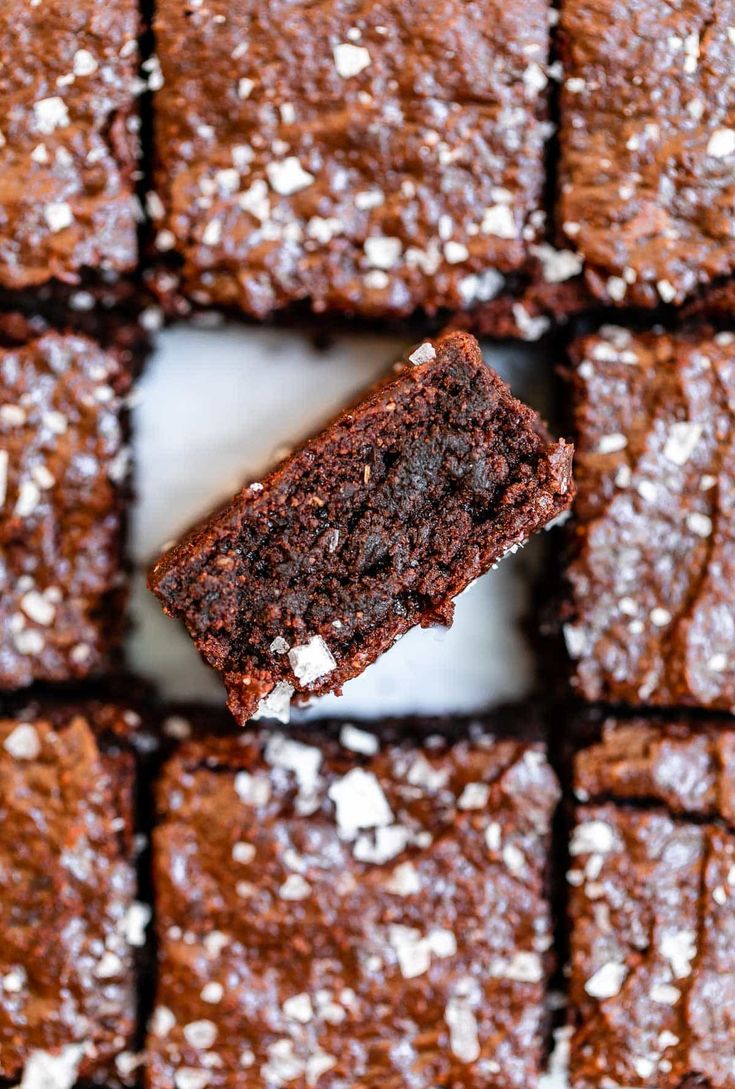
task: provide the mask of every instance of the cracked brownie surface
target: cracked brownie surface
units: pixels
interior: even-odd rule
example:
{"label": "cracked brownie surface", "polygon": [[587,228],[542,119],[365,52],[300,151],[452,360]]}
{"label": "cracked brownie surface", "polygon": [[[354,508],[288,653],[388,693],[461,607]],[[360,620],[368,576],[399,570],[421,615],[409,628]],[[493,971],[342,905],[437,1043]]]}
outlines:
{"label": "cracked brownie surface", "polygon": [[133,970],[133,943],[139,944],[132,837],[133,758],[119,746],[100,741],[101,731],[126,731],[124,712],[115,708],[90,706],[67,710],[34,708],[0,721],[0,904],[3,940],[0,944],[0,1076],[14,1081],[23,1074],[22,1085],[72,1086],[78,1078],[102,1081],[116,1074],[116,1058],[133,1048],[136,1000]]}
{"label": "cracked brownie surface", "polygon": [[559,789],[540,744],[491,738],[492,723],[475,724],[455,741],[386,739],[345,724],[338,740],[303,732],[246,734],[223,742],[189,743],[167,766],[158,792],[159,816],[154,838],[154,875],[158,897],[159,986],[149,1039],[151,1088],[294,1085],[333,1089],[350,1084],[433,1089],[435,1085],[519,1089],[536,1085],[543,1048],[544,992],[551,933],[545,883],[550,824]]}
{"label": "cracked brownie surface", "polygon": [[157,194],[150,207],[158,226],[157,248],[181,256],[184,289],[199,303],[236,306],[260,318],[296,300],[309,299],[314,309],[349,311],[369,316],[409,314],[417,308],[462,307],[491,296],[503,285],[502,273],[522,266],[530,243],[543,238],[543,189],[550,4],[545,0],[529,0],[521,5],[471,0],[418,0],[410,5],[392,0],[331,0],[295,5],[284,0],[213,0],[205,5],[161,0],[154,21],[164,83],[156,96]]}
{"label": "cracked brownie surface", "polygon": [[49,332],[20,346],[0,349],[0,642],[0,688],[19,688],[38,680],[59,681],[84,677],[103,663],[119,639],[121,624],[112,604],[122,592],[121,527],[124,503],[120,489],[128,468],[121,421],[121,397],[130,376],[114,352],[103,350],[87,337]]}
{"label": "cracked brownie surface", "polygon": [[574,344],[572,378],[578,447],[575,468],[578,491],[572,560],[566,574],[571,588],[570,618],[564,636],[574,664],[573,684],[585,698],[638,703],[697,705],[728,710],[735,705],[735,630],[733,626],[735,459],[732,428],[735,369],[735,338],[731,333],[633,334],[615,326]]}
{"label": "cracked brownie surface", "polygon": [[452,622],[452,598],[506,553],[571,505],[571,446],[550,439],[537,414],[514,399],[505,385],[485,364],[476,340],[459,332],[419,346],[397,367],[398,372],[294,453],[262,481],[246,486],[229,504],[164,554],[150,573],[150,585],[169,614],[182,620],[206,661],[224,675],[231,710],[241,724],[255,713],[286,717],[290,700],[335,690],[362,671],[412,626]]}
{"label": "cracked brownie surface", "polygon": [[0,7],[0,232],[0,287],[18,289],[40,284],[54,278],[74,282],[84,268],[117,272],[133,269],[137,257],[135,187],[138,119],[135,110],[139,23],[136,0],[44,0],[41,4],[20,0],[5,0]]}
{"label": "cracked brownie surface", "polygon": [[732,209],[735,198],[735,92],[731,78],[735,57],[735,3],[692,0],[673,5],[661,0],[569,0],[561,8],[560,49],[565,72],[561,103],[561,183],[558,216],[566,241],[585,258],[587,284],[604,302],[652,306],[660,302],[680,304],[700,286],[734,270],[735,262]]}

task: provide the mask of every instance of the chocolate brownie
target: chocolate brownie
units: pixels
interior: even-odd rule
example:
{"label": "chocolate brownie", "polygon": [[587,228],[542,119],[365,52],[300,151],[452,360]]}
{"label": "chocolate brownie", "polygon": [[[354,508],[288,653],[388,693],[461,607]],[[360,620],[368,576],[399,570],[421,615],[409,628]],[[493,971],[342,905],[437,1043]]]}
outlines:
{"label": "chocolate brownie", "polygon": [[103,664],[120,635],[122,485],[128,461],[121,425],[121,394],[127,382],[127,370],[114,351],[105,351],[84,336],[49,332],[20,346],[0,349],[0,688],[19,688],[37,680],[58,681],[84,677]]}
{"label": "chocolate brownie", "polygon": [[279,1086],[337,1088],[345,1085],[525,1089],[536,1086],[543,1049],[544,996],[551,931],[545,885],[550,823],[558,788],[541,746],[518,740],[497,740],[479,723],[454,741],[386,739],[348,723],[336,741],[325,732],[244,734],[235,739],[186,744],[167,766],[158,790],[159,822],[154,834],[154,877],[157,893],[159,983],[148,1043],[150,1089]]}
{"label": "chocolate brownie", "polygon": [[21,289],[54,279],[74,282],[84,268],[117,272],[133,268],[137,257],[135,183],[138,119],[135,109],[139,20],[136,0],[43,0],[43,4],[19,0],[5,0],[0,6],[0,178],[0,287]]}
{"label": "chocolate brownie", "polygon": [[184,288],[198,303],[234,306],[260,318],[299,300],[309,300],[314,309],[352,312],[367,316],[406,315],[419,308],[463,307],[493,295],[506,272],[523,266],[531,243],[544,237],[543,190],[550,4],[547,0],[528,0],[520,6],[493,0],[414,0],[328,0],[319,4],[294,4],[284,0],[211,0],[207,4],[159,0],[154,24],[163,78],[156,100],[157,191],[148,205],[157,227],[156,248],[181,258]]}
{"label": "chocolate brownie", "polygon": [[735,781],[735,730],[731,720],[693,725],[659,719],[624,722],[607,721],[600,741],[576,756],[575,787],[578,797],[596,800],[579,808],[570,846],[571,977],[570,993],[573,1033],[571,1044],[571,1085],[576,1089],[604,1089],[612,1085],[659,1089],[702,1086],[730,1089],[735,1085],[735,839],[732,822]]}
{"label": "chocolate brownie", "polygon": [[731,720],[694,722],[658,717],[636,717],[621,720],[611,716],[603,721],[599,739],[580,750],[575,759],[574,788],[576,797],[583,801],[614,798],[618,800],[656,802],[662,804],[673,814],[687,814],[709,819],[720,818],[735,826],[735,723]]}
{"label": "chocolate brownie", "polygon": [[735,4],[730,0],[717,3],[701,0],[672,5],[663,0],[569,0],[561,6],[560,45],[565,76],[561,102],[561,186],[558,215],[566,239],[585,259],[588,286],[605,302],[653,306],[661,302],[679,304],[697,288],[735,270],[735,238],[732,231],[732,209],[735,198],[735,100],[730,79],[735,58]]}
{"label": "chocolate brownie", "polygon": [[182,619],[206,661],[224,675],[231,710],[241,724],[254,714],[286,718],[290,700],[338,690],[416,624],[452,623],[452,598],[508,552],[572,503],[571,446],[552,442],[536,414],[512,398],[506,386],[484,363],[475,339],[460,333],[420,345],[398,366],[395,374],[260,481],[245,488],[227,505],[163,555],[151,572],[150,585],[169,615]]}
{"label": "chocolate brownie", "polygon": [[572,380],[578,447],[576,472],[578,488],[572,562],[567,573],[571,589],[571,615],[565,629],[567,646],[575,664],[574,685],[586,699],[730,709],[735,706],[735,629],[733,625],[735,554],[731,543],[735,526],[735,458],[732,391],[735,379],[735,338],[730,332],[712,335],[702,332],[633,334],[619,327],[608,327],[574,344]]}
{"label": "chocolate brownie", "polygon": [[126,1075],[135,1029],[134,947],[141,943],[145,909],[135,901],[132,830],[133,760],[115,736],[127,733],[124,710],[93,705],[75,708],[46,710],[35,708],[0,721],[0,909],[3,925],[0,946],[0,1078],[21,1079],[23,1087],[52,1086],[67,1089],[79,1078],[99,1081]]}

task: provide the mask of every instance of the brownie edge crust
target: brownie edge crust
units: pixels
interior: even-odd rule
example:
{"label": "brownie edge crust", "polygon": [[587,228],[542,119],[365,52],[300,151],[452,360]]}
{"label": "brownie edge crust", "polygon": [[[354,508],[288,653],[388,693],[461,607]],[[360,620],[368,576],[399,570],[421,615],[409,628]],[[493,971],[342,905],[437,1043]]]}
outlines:
{"label": "brownie edge crust", "polygon": [[151,570],[150,585],[169,615],[182,619],[205,660],[223,674],[233,715],[242,723],[255,714],[287,715],[289,702],[333,690],[361,672],[413,625],[451,624],[453,596],[572,503],[571,445],[551,441],[537,414],[513,398],[501,379],[485,365],[477,342],[466,334],[456,333],[421,345],[397,366],[397,372],[292,455],[260,483],[252,484],[165,554]]}

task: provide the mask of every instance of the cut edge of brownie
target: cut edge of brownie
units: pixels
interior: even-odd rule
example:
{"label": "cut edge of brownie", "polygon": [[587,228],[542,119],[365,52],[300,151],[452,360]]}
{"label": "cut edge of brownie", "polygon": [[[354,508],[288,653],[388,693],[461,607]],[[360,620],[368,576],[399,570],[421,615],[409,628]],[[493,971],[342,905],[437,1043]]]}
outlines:
{"label": "cut edge of brownie", "polygon": [[[248,486],[156,561],[148,583],[169,615],[183,620],[206,662],[225,674],[232,711],[242,724],[257,710],[282,714],[291,700],[340,689],[412,626],[452,622],[452,598],[502,557],[567,508],[573,497],[571,474],[572,447],[562,440],[554,444],[536,412],[514,399],[501,379],[485,365],[477,342],[468,334],[454,333],[414,350],[356,407],[348,409],[257,484]],[[299,590],[300,609],[269,621],[247,615],[248,565],[257,562],[260,538],[268,535],[274,513],[282,518],[286,503],[299,519],[299,546],[289,539],[289,552],[317,549],[317,533],[333,541],[328,560],[311,559],[316,571]],[[330,620],[362,578],[366,604],[378,609],[368,595],[380,593],[376,584],[380,564],[384,579],[394,578],[397,587],[383,598],[381,615],[355,625],[354,635],[339,635],[344,622]],[[327,494],[342,460],[340,486],[351,493],[342,503],[342,517],[350,516],[345,540],[328,522],[330,513],[317,491],[323,486]],[[368,565],[364,555],[341,560],[337,551],[350,547],[349,529],[365,518],[362,549],[376,548],[382,563]],[[428,434],[420,449],[398,420],[403,411]],[[476,479],[458,465],[478,448],[485,455]],[[299,668],[299,652],[306,655],[305,674],[325,665],[322,671],[304,682],[286,663]],[[313,604],[328,573],[334,599]],[[397,571],[394,557],[398,527],[404,529],[404,551]],[[435,409],[444,394],[447,426],[442,434]],[[353,482],[347,482],[345,462],[363,460]],[[263,611],[277,609],[257,585]],[[221,583],[230,577],[245,589],[224,590]],[[432,575],[419,580],[414,571],[423,562]],[[432,523],[436,532],[432,543],[420,538]],[[299,572],[293,565],[283,576],[283,586]],[[275,544],[292,526],[284,525],[274,534]],[[379,547],[364,542],[366,533],[380,539]],[[418,511],[409,508],[433,489]],[[213,563],[220,564],[223,574],[212,573]],[[465,536],[454,524],[464,519]],[[251,644],[243,647],[243,627]],[[412,530],[419,544],[405,537]],[[447,539],[437,545],[438,531]]]}

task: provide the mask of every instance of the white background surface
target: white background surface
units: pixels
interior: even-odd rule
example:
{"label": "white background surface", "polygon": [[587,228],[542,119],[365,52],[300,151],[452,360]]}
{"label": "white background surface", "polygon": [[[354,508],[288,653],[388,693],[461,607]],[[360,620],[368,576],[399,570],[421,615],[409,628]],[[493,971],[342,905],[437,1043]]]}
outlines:
{"label": "white background surface", "polygon": [[[144,569],[164,544],[244,483],[260,478],[280,448],[306,438],[352,397],[387,370],[409,345],[395,337],[351,334],[337,337],[328,351],[315,348],[307,335],[292,331],[232,325],[209,329],[181,325],[161,334],[136,395],[135,420],[138,501],[134,511],[133,552],[137,567],[134,596],[134,628],[128,649],[132,668],[157,682],[164,697],[224,703],[219,679],[202,663],[182,628],[165,617],[144,584]],[[413,630],[360,677],[346,684],[343,696],[317,699],[306,713],[379,718],[382,714],[475,711],[526,693],[532,684],[532,662],[518,623],[525,610],[536,545],[532,544],[473,585],[458,601],[452,629]],[[485,345],[485,358],[509,380],[514,392],[542,410],[547,400],[551,362],[529,350]]]}

